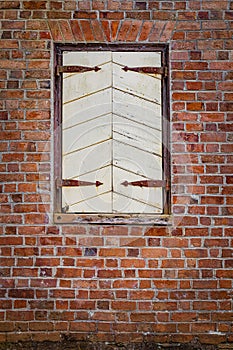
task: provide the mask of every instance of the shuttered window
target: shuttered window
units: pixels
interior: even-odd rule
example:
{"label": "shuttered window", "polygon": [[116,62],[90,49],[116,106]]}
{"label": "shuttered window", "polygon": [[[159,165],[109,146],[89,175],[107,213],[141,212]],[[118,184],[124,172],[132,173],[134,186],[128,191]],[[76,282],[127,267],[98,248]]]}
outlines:
{"label": "shuttered window", "polygon": [[61,221],[68,218],[68,214],[76,214],[72,218],[95,220],[96,217],[112,218],[117,217],[135,218],[168,214],[170,185],[169,174],[168,129],[168,109],[165,99],[167,92],[167,69],[164,50],[155,49],[143,50],[118,47],[113,50],[108,48],[93,48],[88,50],[60,49],[56,65],[56,77],[57,91],[55,104],[56,122],[56,159],[55,176],[57,215]]}

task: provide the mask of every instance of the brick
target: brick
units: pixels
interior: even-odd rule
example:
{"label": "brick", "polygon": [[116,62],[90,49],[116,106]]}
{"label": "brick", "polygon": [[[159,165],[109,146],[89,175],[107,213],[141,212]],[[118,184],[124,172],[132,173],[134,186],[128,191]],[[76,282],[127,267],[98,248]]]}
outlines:
{"label": "brick", "polygon": [[[139,270],[139,277],[142,278],[161,278],[162,276],[162,271],[160,270]],[[158,263],[157,265],[156,267],[158,267]],[[155,268],[155,267],[154,265],[153,268]]]}
{"label": "brick", "polygon": [[122,275],[121,271],[117,270],[109,269],[105,269],[107,270],[99,270],[97,275],[98,275],[99,278],[115,278],[119,277],[118,278],[122,276]]}
{"label": "brick", "polygon": [[145,239],[143,238],[139,238],[132,237],[128,238],[121,238],[120,241],[120,246],[133,247],[140,247],[145,246]]}
{"label": "brick", "polygon": [[[70,19],[70,13],[68,12],[51,11],[47,13],[49,14],[47,15],[49,19]],[[43,13],[42,13],[38,11],[37,14],[38,16],[39,14],[38,18],[44,18],[44,17]],[[42,16],[39,15],[42,14]]]}
{"label": "brick", "polygon": [[144,41],[148,38],[153,27],[153,22],[151,21],[144,21],[142,25],[141,32],[138,40],[140,41]]}
{"label": "brick", "polygon": [[222,267],[222,263],[221,260],[214,259],[210,260],[207,259],[203,260],[199,260],[199,267],[202,268],[220,268]]}
{"label": "brick", "polygon": [[112,301],[111,304],[112,309],[115,310],[126,310],[124,311],[131,310],[136,310],[136,302],[128,301]]}
{"label": "brick", "polygon": [[105,37],[105,40],[110,41],[111,41],[111,28],[110,23],[111,23],[110,21],[102,20],[101,23],[101,25],[104,37]]}
{"label": "brick", "polygon": [[70,304],[70,309],[77,310],[81,309],[82,311],[82,309],[86,310],[93,309],[91,310],[95,309],[95,302],[93,301],[81,300],[77,300],[75,301],[71,301]]}
{"label": "brick", "polygon": [[126,37],[126,41],[132,42],[136,40],[139,33],[140,33],[141,25],[141,21],[137,20],[135,20],[132,24],[132,25],[129,32],[128,33]]}
{"label": "brick", "polygon": [[46,9],[46,1],[23,1],[23,5],[24,9],[36,10],[37,9]]}
{"label": "brick", "polygon": [[135,267],[133,268],[143,267],[141,268],[145,267],[145,262],[144,260],[134,259],[122,259],[121,262],[121,267],[131,268]]}
{"label": "brick", "polygon": [[149,20],[150,18],[150,12],[146,11],[132,11],[130,12],[126,12],[125,17],[126,15],[126,19],[127,18],[138,20]]}
{"label": "brick", "polygon": [[7,311],[6,314],[7,320],[16,321],[28,321],[33,320],[33,311],[27,311],[25,310],[24,312],[20,311]]}
{"label": "brick", "polygon": [[160,42],[169,42],[171,40],[175,27],[175,23],[171,21],[169,22],[167,22],[160,37]]}
{"label": "brick", "polygon": [[94,36],[96,41],[104,41],[104,34],[100,24],[98,20],[92,20],[91,23],[93,30]]}
{"label": "brick", "polygon": [[169,233],[166,227],[152,227],[154,228],[150,228],[145,231],[145,236],[150,236],[148,237],[155,236],[167,236]]}
{"label": "brick", "polygon": [[72,32],[73,32],[74,37],[76,41],[82,41],[83,39],[83,35],[80,28],[79,22],[76,20],[71,20],[70,23]]}
{"label": "brick", "polygon": [[97,13],[94,11],[78,11],[74,13],[74,18],[83,19],[96,19],[97,17]]}
{"label": "brick", "polygon": [[178,92],[180,93],[173,93],[172,98],[174,99],[172,100],[181,101],[191,101],[195,100],[195,94],[193,93],[188,92],[184,93]]}
{"label": "brick", "polygon": [[187,82],[186,85],[188,90],[201,90],[203,86],[203,83],[201,82]]}
{"label": "brick", "polygon": [[157,248],[143,248],[142,251],[142,257],[152,258],[156,258],[167,257],[167,249],[159,248],[155,247]]}
{"label": "brick", "polygon": [[224,114],[222,113],[201,113],[201,120],[203,121],[210,122],[208,121],[216,122],[220,122],[224,120]]}
{"label": "brick", "polygon": [[103,256],[106,257],[110,256],[113,257],[111,256],[118,257],[124,257],[126,254],[125,249],[119,248],[102,248],[101,250],[100,248],[99,256]]}
{"label": "brick", "polygon": [[146,320],[148,321],[146,322],[155,322],[155,315],[151,313],[131,313],[131,314],[130,318],[132,322],[142,322]]}
{"label": "brick", "polygon": [[130,291],[130,299],[133,300],[151,300],[153,299],[155,294],[154,291],[149,291],[149,290],[147,291]]}
{"label": "brick", "polygon": [[229,242],[228,239],[205,239],[205,243],[204,243],[206,247],[225,247],[229,246]]}
{"label": "brick", "polygon": [[104,228],[103,226],[102,235],[105,236],[124,236],[128,234],[128,228],[124,226],[105,226]]}
{"label": "brick", "polygon": [[171,311],[172,310],[177,310],[177,303],[175,302],[165,302],[157,301],[153,303],[153,310],[159,311],[163,311],[167,310]]}
{"label": "brick", "polygon": [[127,289],[125,288],[129,289],[136,288],[138,287],[138,281],[136,280],[116,280],[113,285],[115,287],[113,288],[122,289]]}
{"label": "brick", "polygon": [[110,12],[106,11],[102,11],[99,13],[100,19],[113,20],[122,20],[124,17],[124,13],[119,11],[117,12]]}
{"label": "brick", "polygon": [[105,4],[103,0],[94,0],[92,6],[92,8],[98,10],[96,9],[101,10],[105,8]]}
{"label": "brick", "polygon": [[180,259],[164,259],[162,262],[162,267],[165,268],[171,268],[175,266],[177,267],[175,268],[183,268],[184,266],[184,261]]}
{"label": "brick", "polygon": [[118,32],[117,40],[122,41],[124,41],[131,27],[132,23],[132,21],[128,20],[126,20],[126,22],[125,20],[119,29]]}
{"label": "brick", "polygon": [[81,277],[81,273],[80,269],[70,268],[58,268],[56,274],[57,277],[68,278],[73,277],[71,276],[78,278],[76,277]]}
{"label": "brick", "polygon": [[187,239],[183,238],[163,238],[162,245],[162,246],[167,247],[188,247],[188,243]]}
{"label": "brick", "polygon": [[19,9],[20,7],[20,1],[3,1],[0,5],[0,9],[8,9],[12,10],[15,9]]}
{"label": "brick", "polygon": [[90,21],[84,20],[82,21],[80,21],[80,25],[84,35],[85,40],[88,41],[94,41],[94,37],[92,28],[89,22]]}
{"label": "brick", "polygon": [[15,132],[11,131],[12,132],[4,131],[0,131],[0,138],[3,140],[15,140],[19,139],[19,141],[21,137],[21,133],[18,131],[13,131]]}
{"label": "brick", "polygon": [[152,29],[150,33],[148,38],[150,42],[155,41],[159,41],[160,38],[163,32],[165,25],[163,21],[156,21],[156,23],[155,21]]}
{"label": "brick", "polygon": [[204,104],[201,102],[188,102],[187,105],[187,110],[190,111],[195,111],[204,110]]}
{"label": "brick", "polygon": [[221,204],[220,205],[224,203],[224,198],[219,196],[203,196],[201,200],[201,203],[204,204],[219,204],[217,205]]}
{"label": "brick", "polygon": [[120,21],[111,21],[109,24],[109,25],[111,28],[111,35],[109,33],[109,29],[107,25],[106,27],[107,33],[105,34],[108,34],[106,37],[108,37],[109,34],[109,36],[110,37],[111,37],[111,40],[114,41],[116,40],[118,34],[118,30],[120,25]]}

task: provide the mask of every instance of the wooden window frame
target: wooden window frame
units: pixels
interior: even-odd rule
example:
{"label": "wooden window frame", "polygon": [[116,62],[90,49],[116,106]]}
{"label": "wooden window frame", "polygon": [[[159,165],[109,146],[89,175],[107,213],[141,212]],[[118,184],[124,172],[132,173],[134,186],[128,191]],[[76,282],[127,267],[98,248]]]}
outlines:
{"label": "wooden window frame", "polygon": [[[55,44],[54,63],[54,84],[55,88],[54,101],[54,187],[54,223],[61,224],[105,224],[152,225],[169,225],[171,222],[171,201],[170,144],[170,116],[169,93],[169,48],[167,44],[78,44]],[[162,134],[163,140],[162,144],[163,152],[162,169],[167,184],[164,190],[164,212],[161,214],[117,214],[104,214],[100,213],[95,214],[65,213],[62,212],[61,195],[61,189],[57,184],[62,181],[61,145],[62,129],[61,131],[62,119],[62,74],[59,74],[58,67],[62,67],[62,58],[65,51],[124,51],[141,52],[139,51],[150,52],[161,52],[161,65],[165,71],[161,78],[162,102]]]}

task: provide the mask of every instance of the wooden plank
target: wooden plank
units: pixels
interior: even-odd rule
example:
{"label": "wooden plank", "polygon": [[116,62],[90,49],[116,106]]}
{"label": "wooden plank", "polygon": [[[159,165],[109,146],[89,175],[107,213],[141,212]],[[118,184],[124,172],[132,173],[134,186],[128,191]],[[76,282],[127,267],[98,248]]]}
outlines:
{"label": "wooden plank", "polygon": [[104,115],[111,113],[112,107],[112,91],[110,87],[109,89],[103,90],[93,95],[86,96],[84,99],[77,100],[72,103],[65,104],[63,107],[63,118],[62,125],[63,129],[71,127],[79,123],[82,123],[95,118],[99,116]]}
{"label": "wooden plank", "polygon": [[98,66],[111,61],[112,52],[108,51],[64,51],[63,56],[63,65],[73,65],[94,66]]}
{"label": "wooden plank", "polygon": [[118,167],[129,171],[136,174],[152,179],[162,179],[161,175],[162,173],[162,161],[161,157],[157,157],[150,153],[136,148],[129,145],[124,144],[114,140],[113,143],[113,164]]}
{"label": "wooden plank", "polygon": [[113,62],[123,66],[130,66],[135,67],[146,66],[150,66],[161,67],[161,53],[159,52],[113,52]]}
{"label": "wooden plank", "polygon": [[[138,202],[136,201],[142,202],[138,205],[141,207],[142,203],[146,203],[150,208],[151,212],[162,212],[162,198],[163,190],[162,188],[140,187],[129,186],[125,187],[125,186],[121,184],[125,181],[131,182],[134,181],[145,180],[144,176],[143,178],[126,170],[121,169],[113,166],[113,173],[114,183],[113,192],[123,196],[126,198],[122,198],[122,206],[124,202],[128,203],[130,197],[133,201]],[[138,210],[135,203],[132,210]],[[160,173],[160,178],[162,175]],[[133,213],[134,211],[130,211]],[[115,205],[114,208],[115,210]]]}
{"label": "wooden plank", "polygon": [[77,99],[83,96],[88,95],[97,91],[102,90],[107,87],[111,86],[111,52],[99,52],[82,51],[78,52],[63,52],[63,65],[101,66],[101,70],[97,72],[90,72],[74,74],[63,74],[63,103]]}
{"label": "wooden plank", "polygon": [[111,138],[112,130],[112,118],[111,114],[107,114],[107,115],[96,118],[80,124],[78,124],[73,127],[63,130],[63,158],[67,154],[101,142],[107,141]]}
{"label": "wooden plank", "polygon": [[114,213],[132,213],[137,214],[135,213],[142,214],[153,214],[162,213],[162,210],[151,206],[145,203],[140,202],[131,198],[128,198],[124,196],[117,193],[113,193],[113,201],[114,205],[113,210]]}
{"label": "wooden plank", "polygon": [[92,72],[94,71],[78,74],[80,73],[76,73],[63,77],[63,104],[69,103],[73,101],[95,93],[103,90],[111,86],[111,64],[109,63],[103,66],[101,70],[97,72]]}
{"label": "wooden plank", "polygon": [[120,117],[116,115],[113,115],[113,139],[122,143],[125,143],[131,146],[136,147],[148,152],[156,154],[162,156],[162,132],[159,130],[153,129],[143,124],[136,123],[131,120],[128,120],[123,117]]}
{"label": "wooden plank", "polygon": [[77,152],[71,153],[63,157],[63,178],[76,178],[87,173],[97,170],[111,164],[112,160],[112,141],[106,141],[99,144],[91,146],[85,149],[81,150]]}
{"label": "wooden plank", "polygon": [[155,103],[161,104],[161,83],[160,79],[159,79],[147,74],[143,74],[130,71],[126,72],[121,67],[115,64],[113,66],[113,84],[114,88],[123,91],[128,94],[132,94]]}
{"label": "wooden plank", "polygon": [[82,213],[107,213],[112,212],[111,204],[112,202],[112,193],[110,190],[110,192],[103,194],[102,194],[97,197],[91,198],[84,201],[80,203],[76,203],[70,206],[69,208],[69,212],[73,213],[77,212]]}
{"label": "wooden plank", "polygon": [[[93,207],[95,199],[96,201],[96,212],[101,211],[101,209],[104,205],[104,210],[106,213],[106,203],[102,204],[103,198],[106,198],[105,193],[111,192],[112,186],[111,181],[111,177],[112,167],[110,165],[106,167],[99,169],[87,174],[77,177],[81,181],[88,181],[92,182],[101,181],[103,184],[97,187],[95,186],[79,187],[71,188],[67,187],[62,189],[63,199],[63,207],[69,206],[68,212],[76,211],[79,207],[79,211],[84,212],[90,204],[88,204],[91,199],[92,206],[87,210],[93,212]],[[107,211],[111,212],[111,206],[109,206]]]}
{"label": "wooden plank", "polygon": [[139,97],[132,95],[126,94],[114,89],[113,92],[113,113],[126,118],[160,130],[162,129],[161,116],[162,111],[161,110],[161,106],[152,102],[144,100]]}

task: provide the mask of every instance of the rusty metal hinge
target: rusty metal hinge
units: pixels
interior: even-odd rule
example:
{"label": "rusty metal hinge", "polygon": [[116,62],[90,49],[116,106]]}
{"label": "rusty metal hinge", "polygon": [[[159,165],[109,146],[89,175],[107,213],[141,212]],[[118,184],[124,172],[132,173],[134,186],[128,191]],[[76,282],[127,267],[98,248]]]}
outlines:
{"label": "rusty metal hinge", "polygon": [[160,74],[166,76],[168,75],[168,67],[164,66],[165,67],[130,67],[126,66],[122,68],[125,72],[130,71],[141,73],[150,74]]}
{"label": "rusty metal hinge", "polygon": [[166,189],[166,191],[169,191],[170,187],[170,183],[169,180],[138,180],[140,181],[135,181],[131,182],[125,181],[122,183],[121,184],[126,187],[129,186],[147,187],[162,187]]}
{"label": "rusty metal hinge", "polygon": [[62,187],[73,187],[90,186],[94,186],[99,187],[97,186],[103,185],[103,183],[98,181],[94,182],[91,182],[76,180],[63,179],[61,180],[57,179],[56,182],[56,184],[57,188]]}
{"label": "rusty metal hinge", "polygon": [[131,182],[125,181],[121,184],[123,185],[126,186],[131,186],[148,187],[165,187],[166,185],[166,181],[162,180],[138,180],[140,181],[135,181]]}
{"label": "rusty metal hinge", "polygon": [[100,70],[101,70],[101,68],[97,66],[93,67],[79,66],[57,66],[56,69],[56,75],[59,75],[61,73],[81,73],[90,71],[94,71],[96,72]]}

